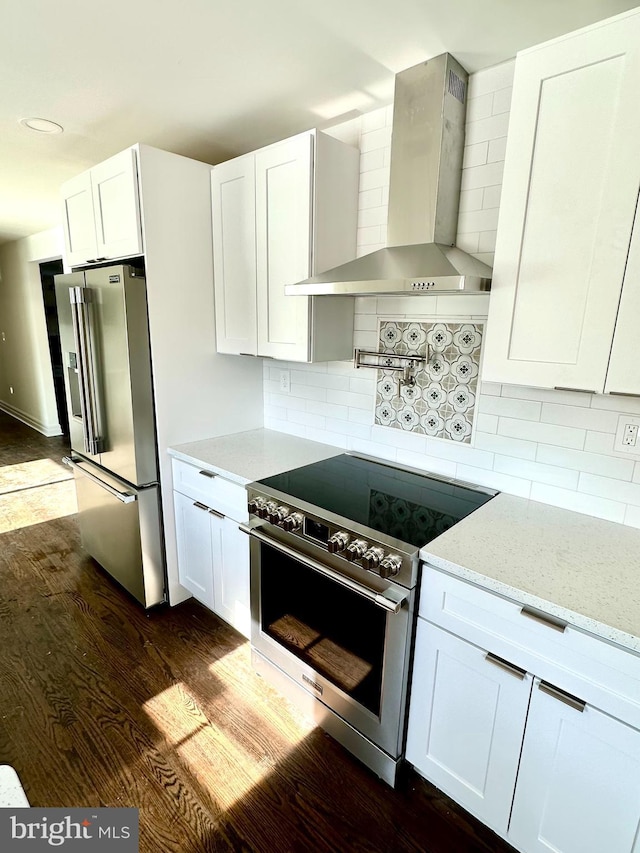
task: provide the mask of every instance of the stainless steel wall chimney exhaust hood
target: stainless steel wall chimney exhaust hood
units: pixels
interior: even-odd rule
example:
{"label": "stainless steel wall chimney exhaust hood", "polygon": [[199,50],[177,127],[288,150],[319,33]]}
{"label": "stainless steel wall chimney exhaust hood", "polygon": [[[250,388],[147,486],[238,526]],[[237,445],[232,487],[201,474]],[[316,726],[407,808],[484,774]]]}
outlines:
{"label": "stainless steel wall chimney exhaust hood", "polygon": [[490,267],[453,245],[456,237],[464,142],[468,74],[450,54],[444,54],[396,74],[391,150],[391,162],[387,236],[388,247],[284,288],[286,294],[337,295],[373,295],[389,293],[468,292],[489,290],[492,272]]}

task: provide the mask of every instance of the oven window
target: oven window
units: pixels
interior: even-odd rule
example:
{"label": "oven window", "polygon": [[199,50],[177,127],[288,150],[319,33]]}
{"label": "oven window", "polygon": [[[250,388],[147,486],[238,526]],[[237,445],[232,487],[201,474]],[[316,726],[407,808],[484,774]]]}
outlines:
{"label": "oven window", "polygon": [[261,548],[261,627],[265,633],[374,714],[379,715],[380,709],[387,613],[372,602],[264,544]]}

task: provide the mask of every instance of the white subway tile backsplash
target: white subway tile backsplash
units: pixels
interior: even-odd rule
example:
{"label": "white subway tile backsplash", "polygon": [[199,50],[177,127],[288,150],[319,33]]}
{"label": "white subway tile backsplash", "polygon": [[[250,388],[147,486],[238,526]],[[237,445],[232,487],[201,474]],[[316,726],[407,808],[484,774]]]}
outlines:
{"label": "white subway tile backsplash", "polygon": [[324,428],[326,420],[325,418],[317,415],[299,411],[295,411],[291,410],[288,415],[288,419],[290,422],[317,428]]}
{"label": "white subway tile backsplash", "polygon": [[493,95],[492,112],[493,115],[510,112],[513,89],[512,85],[495,91]]}
{"label": "white subway tile backsplash", "polygon": [[371,208],[383,206],[383,187],[376,187],[369,190],[359,192],[358,201],[358,207],[360,211]]}
{"label": "white subway tile backsplash", "polygon": [[547,423],[578,427],[595,431],[615,433],[618,418],[616,413],[575,406],[560,405],[553,403],[543,403],[542,408],[541,420]]}
{"label": "white subway tile backsplash", "polygon": [[483,188],[479,188],[460,193],[459,213],[472,210],[477,210],[482,209],[483,205],[484,192],[485,192]]}
{"label": "white subway tile backsplash", "polygon": [[395,447],[387,444],[383,444],[355,437],[348,437],[347,442],[348,449],[353,450],[368,455],[388,460],[395,461],[397,452]]}
{"label": "white subway tile backsplash", "polygon": [[359,313],[355,313],[354,320],[354,331],[377,331],[377,326],[378,320],[376,314],[366,313],[365,314]]}
{"label": "white subway tile backsplash", "polygon": [[386,118],[386,107],[383,107],[369,112],[362,115],[361,120],[361,134],[363,134],[380,129],[385,127],[387,123]]}
{"label": "white subway tile backsplash", "polygon": [[503,396],[540,401],[573,406],[582,406],[589,407],[592,395],[587,393],[568,391],[558,391],[554,389],[532,388],[514,385],[504,385],[502,392]]}
{"label": "white subway tile backsplash", "polygon": [[290,376],[292,386],[296,385],[305,384],[308,386],[316,386],[322,388],[331,388],[335,390],[349,390],[349,377],[341,375],[336,375],[332,373],[317,373],[292,370]]}
{"label": "white subway tile backsplash", "polygon": [[467,103],[466,122],[469,123],[485,118],[490,117],[493,113],[493,106],[494,96],[493,92],[489,92],[476,98],[469,97]]}
{"label": "white subway tile backsplash", "polygon": [[[482,317],[486,317],[488,313],[490,294],[481,292],[471,294],[442,294],[437,296],[437,316],[444,317],[449,316],[453,318],[468,316]],[[434,297],[424,297],[426,301]]]}
{"label": "white subway tile backsplash", "polygon": [[[634,464],[634,468],[632,478],[632,482],[636,483],[640,483],[640,461],[636,461]],[[622,461],[624,460],[619,460]]]}
{"label": "white subway tile backsplash", "polygon": [[484,381],[480,383],[480,390],[483,395],[501,396],[503,386],[499,383],[487,382]]}
{"label": "white subway tile backsplash", "polygon": [[322,417],[329,417],[342,420],[348,420],[348,407],[330,402],[324,402],[308,401],[305,409],[307,412],[316,414]]}
{"label": "white subway tile backsplash", "polygon": [[491,253],[495,252],[497,235],[497,230],[492,231],[484,231],[479,234],[479,252],[482,253],[490,252]]}
{"label": "white subway tile backsplash", "polygon": [[360,171],[361,173],[373,170],[374,169],[380,169],[384,167],[384,148],[378,148],[376,149],[367,151],[362,153],[360,159]]}
{"label": "white subway tile backsplash", "polygon": [[[494,434],[497,432],[498,418],[496,415],[486,414],[479,412],[476,416],[475,420],[476,428],[479,432]],[[477,441],[477,435],[475,445],[478,446]]]}
{"label": "white subway tile backsplash", "polygon": [[357,424],[345,420],[329,418],[325,418],[325,427],[328,431],[342,435],[348,435],[368,440],[372,439],[371,430],[371,426],[363,424]]}
{"label": "white subway tile backsplash", "polygon": [[349,408],[348,407],[347,418],[349,422],[359,424],[367,424],[372,425],[374,421],[373,412],[373,399],[372,401],[371,409],[367,411],[361,409]]}
{"label": "white subway tile backsplash", "polygon": [[504,161],[505,157],[507,137],[505,136],[500,138],[491,140],[488,144],[488,149],[486,162],[492,163],[490,162]]}
{"label": "white subway tile backsplash", "polygon": [[327,397],[327,389],[324,387],[306,384],[294,384],[292,381],[290,388],[290,396],[300,398],[306,400],[321,401],[325,401]]}
{"label": "white subway tile backsplash", "polygon": [[448,441],[426,438],[427,443],[426,448],[429,455],[439,458],[443,458],[460,464],[464,464],[481,468],[492,469],[494,454],[452,441]]}
{"label": "white subway tile backsplash", "polygon": [[631,506],[627,506],[626,509],[624,519],[624,524],[628,525],[633,527],[640,528],[640,507]]}
{"label": "white subway tile backsplash", "polygon": [[345,450],[348,449],[348,436],[342,435],[320,428],[306,427],[303,437],[305,437],[311,440],[327,444],[341,448]]}
{"label": "white subway tile backsplash", "polygon": [[542,404],[536,401],[530,401],[491,396],[481,396],[478,405],[480,411],[487,414],[493,414],[501,417],[516,418],[521,420],[534,421],[539,421]]}
{"label": "white subway tile backsplash", "polygon": [[360,186],[359,188],[361,193],[369,190],[386,186],[389,184],[389,169],[385,167],[384,168],[374,169],[361,174],[360,179]]}
{"label": "white subway tile backsplash", "polygon": [[375,393],[377,371],[367,370],[367,376],[362,375],[356,378],[351,378],[349,384],[349,391],[353,392],[360,395],[364,395],[373,396]]}
{"label": "white subway tile backsplash", "polygon": [[506,137],[508,129],[509,113],[503,113],[466,124],[465,142],[465,146],[474,145],[486,141],[494,140],[502,137]]}
{"label": "white subway tile backsplash", "polygon": [[358,220],[360,228],[367,228],[373,226],[386,226],[387,222],[387,212],[386,208],[380,206],[378,207],[371,207],[360,210],[359,220]]}
{"label": "white subway tile backsplash", "polygon": [[384,236],[383,232],[385,229],[379,225],[374,226],[359,227],[357,231],[357,243],[362,246],[376,244],[384,243]]}
{"label": "white subway tile backsplash", "polygon": [[509,456],[495,455],[494,470],[503,473],[523,478],[540,483],[544,483],[569,489],[577,489],[579,475],[578,472],[551,465],[542,464],[537,462],[519,459]]}
{"label": "white subway tile backsplash", "polygon": [[531,499],[563,508],[617,522],[623,522],[625,513],[625,504],[616,501],[599,498],[582,493],[545,484],[533,483],[531,489]]}
{"label": "white subway tile backsplash", "polygon": [[563,448],[540,444],[537,449],[536,459],[541,462],[563,467],[568,469],[606,476],[621,480],[631,480],[634,464],[631,460],[619,459],[603,454]]}
{"label": "white subway tile backsplash", "polygon": [[376,350],[378,343],[378,336],[376,331],[364,330],[354,330],[353,345],[357,348],[369,350]]}
{"label": "white subway tile backsplash", "polygon": [[360,297],[355,297],[355,314],[377,314],[377,299],[373,297],[358,296]]}
{"label": "white subway tile backsplash", "polygon": [[[410,431],[397,430],[375,424],[371,427],[371,439],[383,443],[392,440],[397,449],[401,449],[424,455],[426,454],[426,436]],[[393,435],[389,435],[392,431]]]}
{"label": "white subway tile backsplash", "polygon": [[[502,188],[501,185],[496,185],[483,188],[483,201],[482,206],[487,209],[492,208],[499,208]],[[473,193],[473,190],[468,191]]]}
{"label": "white subway tile backsplash", "polygon": [[475,211],[466,211],[459,214],[458,229],[461,233],[467,233],[477,231],[495,230],[497,228],[498,216],[498,208],[489,208]]}
{"label": "white subway tile backsplash", "polygon": [[515,58],[482,70],[471,75],[469,79],[468,97],[470,99],[479,97],[488,93],[494,93],[504,88],[512,87],[515,69]]}
{"label": "white subway tile backsplash", "polygon": [[462,191],[483,187],[492,186],[501,183],[505,164],[497,162],[493,163],[474,167],[463,170],[461,186]]}
{"label": "white subway tile backsplash", "polygon": [[489,147],[489,141],[484,141],[479,143],[465,146],[464,151],[463,164],[463,168],[467,168],[480,165],[487,163]]}
{"label": "white subway tile backsplash", "polygon": [[459,229],[456,242],[457,247],[466,252],[474,255],[478,253],[479,247],[480,233],[478,232],[462,233]]}
{"label": "white subway tile backsplash", "polygon": [[498,429],[498,434],[537,442],[578,449],[583,449],[586,434],[586,430],[569,427],[531,421],[526,421],[505,417],[500,417]]}
{"label": "white subway tile backsplash", "polygon": [[270,405],[291,410],[302,411],[306,410],[306,401],[302,398],[291,395],[273,394],[266,394],[266,402]]}
{"label": "white subway tile backsplash", "polygon": [[455,478],[457,473],[457,467],[456,463],[432,456],[426,454],[418,453],[408,450],[398,449],[396,456],[397,463],[403,465],[443,476]]}
{"label": "white subway tile backsplash", "polygon": [[591,403],[592,408],[613,411],[620,413],[627,413],[636,415],[640,415],[640,397],[632,397],[620,395],[597,394],[592,396]]}
{"label": "white subway tile backsplash", "polygon": [[505,492],[521,497],[528,498],[530,494],[531,486],[531,481],[518,477],[459,464],[457,467],[457,478],[461,480]]}
{"label": "white subway tile backsplash", "polygon": [[607,477],[586,473],[581,473],[578,486],[579,491],[592,495],[618,501],[636,506],[640,506],[640,484],[629,482],[624,482]]}
{"label": "white subway tile backsplash", "polygon": [[613,454],[614,450],[614,435],[608,433],[596,432],[589,432],[588,430],[585,442],[584,450],[590,452],[598,454]]}
{"label": "white subway tile backsplash", "polygon": [[516,438],[509,438],[501,435],[480,431],[478,426],[478,431],[475,436],[474,445],[479,449],[532,461],[536,459],[536,449],[538,445],[534,442]]}
{"label": "white subway tile backsplash", "polygon": [[391,137],[391,127],[384,126],[378,129],[361,133],[360,146],[361,153],[366,153],[378,149],[383,149],[390,145]]}
{"label": "white subway tile backsplash", "polygon": [[342,391],[327,389],[327,402],[333,404],[341,405],[353,408],[357,408],[365,410],[371,410],[373,403],[371,396],[364,394],[357,393],[349,391]]}

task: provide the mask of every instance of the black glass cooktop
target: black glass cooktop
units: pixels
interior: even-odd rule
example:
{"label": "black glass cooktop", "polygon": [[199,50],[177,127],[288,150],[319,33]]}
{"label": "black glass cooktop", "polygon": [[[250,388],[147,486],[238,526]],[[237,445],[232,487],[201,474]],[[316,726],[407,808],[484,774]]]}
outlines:
{"label": "black glass cooktop", "polygon": [[479,491],[460,484],[400,469],[346,454],[334,457],[260,480],[259,484],[316,506],[318,516],[325,510],[418,547],[423,546],[492,498],[497,493],[490,491]]}

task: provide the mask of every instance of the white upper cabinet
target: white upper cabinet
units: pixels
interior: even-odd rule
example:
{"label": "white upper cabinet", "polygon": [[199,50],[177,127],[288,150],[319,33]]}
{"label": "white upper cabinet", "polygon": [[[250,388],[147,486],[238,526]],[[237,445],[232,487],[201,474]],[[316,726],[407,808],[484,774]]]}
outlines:
{"label": "white upper cabinet", "polygon": [[[622,287],[640,183],[640,112],[637,108],[637,94],[640,83],[640,14],[632,11],[518,54],[516,66],[484,360],[484,380],[535,386],[603,391]],[[640,393],[640,370],[635,377],[626,390]]]}
{"label": "white upper cabinet", "polygon": [[136,155],[136,150],[130,147],[64,184],[61,190],[63,206],[63,225],[67,261],[70,266],[79,266],[111,259],[139,256],[143,251]]}
{"label": "white upper cabinet", "polygon": [[217,350],[224,353],[256,355],[294,361],[321,361],[350,358],[352,354],[353,301],[332,297],[285,296],[284,287],[355,257],[359,160],[358,150],[314,129],[214,167],[212,173],[213,240]]}

